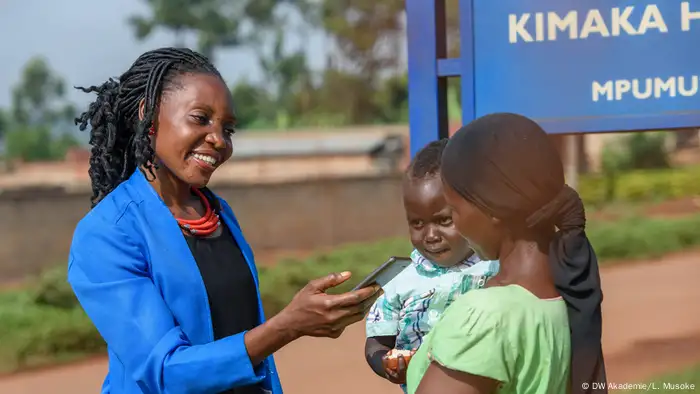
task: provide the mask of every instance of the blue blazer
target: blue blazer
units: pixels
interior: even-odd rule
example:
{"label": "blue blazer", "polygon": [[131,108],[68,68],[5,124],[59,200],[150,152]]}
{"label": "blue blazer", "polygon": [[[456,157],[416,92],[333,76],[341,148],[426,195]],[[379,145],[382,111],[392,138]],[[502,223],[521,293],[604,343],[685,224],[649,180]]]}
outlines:
{"label": "blue blazer", "polygon": [[[244,332],[214,342],[208,298],[198,267],[175,219],[141,172],[137,170],[130,178],[115,189],[80,221],[74,233],[68,265],[68,280],[82,306],[108,345],[109,371],[102,387],[102,394],[195,394],[218,393],[230,388],[259,383],[272,394],[283,394],[272,355],[257,367],[251,364],[244,342]],[[221,198],[222,218],[233,234],[246,259],[258,288],[258,277],[251,248],[245,240],[235,216],[227,203]],[[261,324],[265,319],[258,291],[258,307]],[[236,300],[231,300],[231,313],[236,313]]]}

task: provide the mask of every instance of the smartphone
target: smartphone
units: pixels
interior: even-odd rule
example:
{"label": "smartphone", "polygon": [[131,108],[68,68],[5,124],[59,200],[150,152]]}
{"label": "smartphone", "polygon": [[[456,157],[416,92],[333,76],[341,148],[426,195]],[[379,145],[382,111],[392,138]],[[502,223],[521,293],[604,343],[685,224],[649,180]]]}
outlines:
{"label": "smartphone", "polygon": [[396,257],[391,257],[379,267],[366,277],[357,285],[353,289],[353,291],[377,284],[382,288],[387,284],[412,263],[411,259],[407,257]]}

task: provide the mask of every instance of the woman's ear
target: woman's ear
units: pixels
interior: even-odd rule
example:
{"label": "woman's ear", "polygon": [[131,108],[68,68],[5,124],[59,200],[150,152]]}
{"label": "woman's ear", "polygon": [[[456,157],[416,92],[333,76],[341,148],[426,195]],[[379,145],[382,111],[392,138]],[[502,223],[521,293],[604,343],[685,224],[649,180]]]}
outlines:
{"label": "woman's ear", "polygon": [[138,114],[140,122],[141,120],[142,122],[145,116],[145,99],[142,99],[139,103],[139,109]]}

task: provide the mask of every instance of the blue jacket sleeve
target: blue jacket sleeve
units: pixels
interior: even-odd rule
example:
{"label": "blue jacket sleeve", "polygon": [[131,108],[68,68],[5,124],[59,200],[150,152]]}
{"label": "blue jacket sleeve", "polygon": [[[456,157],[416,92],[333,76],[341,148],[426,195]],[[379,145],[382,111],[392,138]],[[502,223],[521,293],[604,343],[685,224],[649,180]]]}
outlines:
{"label": "blue jacket sleeve", "polygon": [[83,308],[107,343],[109,348],[121,362],[130,378],[137,382],[143,392],[156,394],[203,393],[216,393],[232,388],[258,383],[265,377],[264,367],[254,368],[246,350],[243,333],[201,345],[192,345],[177,323],[150,277],[147,260],[137,245],[116,224],[101,222],[99,226],[89,225],[76,228],[69,260],[68,279]]}

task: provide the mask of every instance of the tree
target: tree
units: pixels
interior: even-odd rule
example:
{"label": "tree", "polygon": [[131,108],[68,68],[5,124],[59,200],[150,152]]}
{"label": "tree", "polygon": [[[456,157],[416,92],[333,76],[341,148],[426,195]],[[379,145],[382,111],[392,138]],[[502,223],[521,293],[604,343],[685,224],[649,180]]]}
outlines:
{"label": "tree", "polygon": [[19,126],[10,130],[4,139],[7,159],[18,159],[26,162],[60,160],[64,158],[69,149],[81,145],[75,136],[69,133],[62,133],[58,135],[53,135],[48,126]]}
{"label": "tree", "polygon": [[232,90],[232,94],[237,120],[237,126],[243,129],[247,129],[267,126],[272,127],[274,123],[274,111],[273,102],[266,90],[256,86],[244,80],[237,83]]}
{"label": "tree", "polygon": [[10,125],[10,117],[9,115],[4,109],[0,108],[0,140],[2,140],[4,135],[8,132]]}
{"label": "tree", "polygon": [[131,16],[128,21],[134,30],[136,38],[142,40],[148,38],[157,27],[172,31],[176,35],[175,46],[185,46],[184,39],[186,34],[194,34],[197,38],[199,51],[210,59],[214,60],[214,51],[219,48],[246,45],[252,41],[257,29],[266,28],[274,22],[274,13],[277,6],[286,0],[144,0],[152,11],[149,16],[137,15]]}
{"label": "tree", "polygon": [[400,58],[398,51],[402,46],[404,31],[401,18],[405,6],[403,0],[387,0],[383,1],[367,0],[324,0],[321,4],[321,21],[323,27],[333,39],[340,52],[342,64],[350,66],[351,70],[372,79],[377,77],[380,71],[388,69],[395,69]]}
{"label": "tree", "polygon": [[58,122],[71,122],[75,115],[75,107],[65,101],[65,84],[62,78],[56,76],[45,59],[41,57],[36,57],[29,60],[23,69],[20,81],[14,88],[12,92],[12,113],[13,121],[18,124],[31,126],[51,124]]}
{"label": "tree", "polygon": [[460,19],[459,2],[458,0],[445,0],[445,10],[447,46],[448,57],[458,57],[460,53],[459,28]]}
{"label": "tree", "polygon": [[20,126],[10,131],[7,135],[5,140],[6,150],[6,156],[11,159],[18,159],[29,162],[55,159],[50,145],[51,133],[47,127],[34,127]]}
{"label": "tree", "polygon": [[374,123],[380,116],[381,112],[375,102],[375,90],[367,81],[365,76],[353,73],[348,73],[331,68],[324,71],[323,83],[318,93],[319,97],[319,112],[336,115],[334,118],[342,117],[344,124],[367,124]]}
{"label": "tree", "polygon": [[280,25],[274,31],[271,50],[266,52],[259,48],[258,53],[259,62],[265,76],[265,80],[272,94],[277,126],[283,128],[287,127],[309,109],[305,104],[311,102],[310,94],[313,89],[312,74],[309,68],[305,54],[302,49],[289,53],[284,52],[285,33],[284,27]]}
{"label": "tree", "polygon": [[157,27],[162,27],[172,31],[175,36],[175,40],[174,45],[180,47],[184,46],[184,35],[189,28],[197,22],[192,14],[183,11],[191,2],[187,0],[169,0],[165,1],[153,0],[146,0],[152,11],[151,17],[146,17],[139,15],[135,15],[128,18],[128,21],[134,30],[135,37],[140,40],[146,39],[153,31]]}
{"label": "tree", "polygon": [[184,36],[188,33],[196,33],[198,40],[198,50],[213,61],[214,49],[220,46],[235,46],[240,44],[240,12],[235,5],[236,1],[213,0],[145,0],[151,10],[151,16],[133,15],[128,20],[132,26],[137,39],[142,40],[150,36],[156,28],[162,28],[172,31],[176,36],[174,46],[184,47]]}
{"label": "tree", "polygon": [[408,122],[408,81],[407,74],[398,75],[390,77],[383,81],[380,88],[375,95],[375,102],[381,112],[381,121],[388,123],[404,123]]}
{"label": "tree", "polygon": [[329,115],[333,114],[333,119],[342,118],[344,123],[372,123],[384,120],[386,116],[397,117],[380,106],[393,100],[388,97],[376,97],[376,92],[382,88],[382,79],[398,69],[404,33],[401,17],[404,7],[404,0],[320,0],[313,2],[309,0],[296,3],[308,22],[324,29],[334,43],[335,51],[330,54],[327,68],[323,75],[323,81],[317,93],[319,95],[317,112]]}
{"label": "tree", "polygon": [[[403,23],[405,0],[319,0],[314,13],[309,10],[314,8],[310,0],[298,6],[305,7],[304,12],[310,22],[322,27],[332,38],[337,48],[334,61],[336,71],[333,76],[337,83],[338,74],[347,74],[344,80],[365,86],[361,89],[356,86],[347,86],[345,91],[369,95],[353,98],[354,108],[348,121],[352,123],[368,121],[367,115],[376,116],[375,121],[386,122],[403,122],[407,120],[407,83],[404,66],[399,60],[403,57],[402,48],[405,48],[405,27]],[[445,0],[448,56],[457,56],[459,52],[459,2],[455,0]],[[450,83],[452,89],[459,84],[454,77]],[[457,95],[457,103],[462,98]]]}
{"label": "tree", "polygon": [[79,145],[77,139],[69,133],[68,125],[75,118],[75,108],[65,98],[65,83],[63,79],[55,74],[46,61],[40,57],[35,57],[28,61],[21,75],[19,83],[12,90],[12,107],[9,114],[0,117],[0,132],[4,137],[6,156],[27,161],[48,160],[61,159],[69,148]]}

